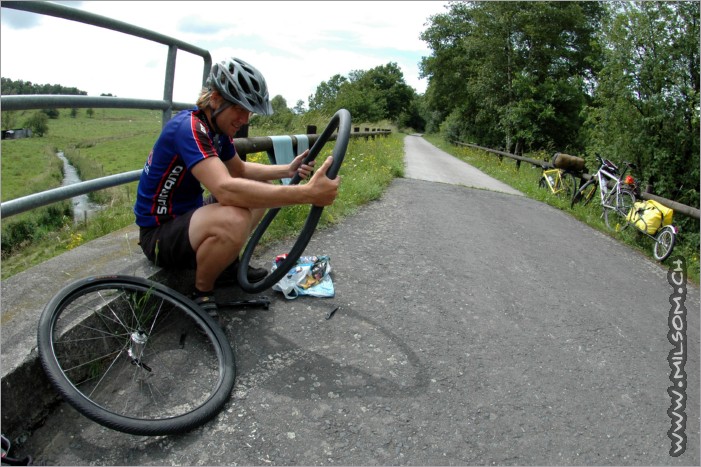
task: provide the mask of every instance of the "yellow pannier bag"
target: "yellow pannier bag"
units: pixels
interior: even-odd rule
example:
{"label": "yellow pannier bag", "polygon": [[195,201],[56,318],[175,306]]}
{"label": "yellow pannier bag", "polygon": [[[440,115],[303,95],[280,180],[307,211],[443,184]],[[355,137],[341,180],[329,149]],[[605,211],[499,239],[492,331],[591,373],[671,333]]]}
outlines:
{"label": "yellow pannier bag", "polygon": [[672,224],[673,214],[673,209],[667,207],[653,200],[647,200],[645,201],[639,201],[634,204],[628,215],[627,220],[640,230],[650,235],[654,235],[658,231],[660,227]]}

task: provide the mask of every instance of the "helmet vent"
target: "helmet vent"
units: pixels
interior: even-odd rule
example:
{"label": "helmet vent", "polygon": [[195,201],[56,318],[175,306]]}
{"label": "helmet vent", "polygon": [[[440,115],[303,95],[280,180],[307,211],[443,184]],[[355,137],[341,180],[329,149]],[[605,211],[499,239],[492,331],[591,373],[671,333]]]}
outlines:
{"label": "helmet vent", "polygon": [[251,89],[248,82],[245,78],[245,77],[239,74],[238,77],[238,82],[240,87],[243,91],[244,93],[249,94],[251,93]]}

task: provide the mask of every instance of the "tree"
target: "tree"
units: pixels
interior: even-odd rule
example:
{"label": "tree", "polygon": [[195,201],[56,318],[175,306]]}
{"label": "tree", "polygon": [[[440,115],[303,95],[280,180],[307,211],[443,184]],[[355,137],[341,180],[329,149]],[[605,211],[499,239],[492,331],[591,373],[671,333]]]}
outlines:
{"label": "tree", "polygon": [[293,112],[298,115],[305,113],[305,108],[304,101],[300,99],[301,100],[298,100],[294,108],[293,107]]}
{"label": "tree", "polygon": [[33,84],[32,82],[20,80],[15,81],[7,78],[0,78],[0,85],[2,88],[2,95],[18,95],[41,94],[53,94],[76,95],[87,95],[87,92],[78,89],[74,87],[66,87],[55,84]]}
{"label": "tree", "polygon": [[365,72],[357,71],[351,75],[351,83],[366,91],[372,91],[372,97],[376,97],[380,99],[380,103],[383,108],[383,114],[381,118],[384,118],[396,121],[402,113],[408,110],[415,94],[414,90],[405,83],[403,74],[401,70],[395,62],[391,62],[386,65],[376,67]]}
{"label": "tree", "polygon": [[29,117],[25,123],[25,126],[31,129],[33,135],[41,137],[48,133],[48,123],[49,117],[45,113],[40,111],[36,111]]}
{"label": "tree", "polygon": [[293,130],[294,113],[287,107],[287,103],[283,96],[277,95],[271,99],[271,106],[273,110],[273,114],[268,116],[260,115],[255,117],[255,125],[258,127],[264,127],[269,126],[279,128],[283,128],[286,130]]}
{"label": "tree", "polygon": [[60,115],[60,113],[58,109],[52,108],[50,109],[45,109],[41,111],[46,114],[50,119],[58,119]]}
{"label": "tree", "polygon": [[310,96],[309,103],[310,110],[321,110],[327,113],[333,113],[340,108],[346,108],[356,121],[377,121],[385,119],[398,121],[401,115],[409,111],[416,92],[404,82],[403,74],[396,63],[391,62],[386,65],[376,67],[370,70],[352,70],[347,77],[336,74],[327,82],[323,82],[318,86],[314,95]]}
{"label": "tree", "polygon": [[309,110],[328,111],[335,112],[337,96],[342,85],[348,81],[347,79],[339,74],[335,74],[328,82],[323,82],[318,85],[314,95],[309,96]]}
{"label": "tree", "polygon": [[329,109],[335,111],[341,108],[347,109],[351,114],[355,121],[361,121],[374,122],[383,119],[386,113],[385,110],[383,97],[379,91],[370,87],[363,87],[354,83],[345,83],[339,91],[335,104],[335,109]]}
{"label": "tree", "polygon": [[421,76],[430,79],[426,95],[428,113],[435,112],[443,118],[453,114],[451,121],[462,138],[488,146],[501,147],[517,152],[525,148],[558,147],[564,149],[578,140],[578,131],[582,123],[580,113],[587,100],[587,85],[595,76],[591,59],[596,53],[593,39],[602,11],[598,2],[452,2],[447,13],[433,16],[421,37],[434,52],[421,61]]}
{"label": "tree", "polygon": [[604,63],[593,103],[587,110],[588,153],[597,152],[616,161],[632,161],[638,166],[638,176],[649,183],[653,193],[694,206],[699,206],[699,2],[612,3],[609,7],[609,20],[605,22],[601,40],[605,46]]}
{"label": "tree", "polygon": [[17,113],[14,111],[3,111],[1,117],[2,125],[2,129],[7,130],[15,128],[16,123],[17,119]]}

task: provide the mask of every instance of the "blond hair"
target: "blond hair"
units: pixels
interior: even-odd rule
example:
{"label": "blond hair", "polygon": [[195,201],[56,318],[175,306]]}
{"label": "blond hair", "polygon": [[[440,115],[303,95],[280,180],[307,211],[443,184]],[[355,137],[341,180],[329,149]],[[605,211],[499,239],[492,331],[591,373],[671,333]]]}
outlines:
{"label": "blond hair", "polygon": [[213,89],[205,87],[201,91],[199,96],[196,102],[197,107],[200,109],[204,109],[209,107],[213,94],[218,91]]}

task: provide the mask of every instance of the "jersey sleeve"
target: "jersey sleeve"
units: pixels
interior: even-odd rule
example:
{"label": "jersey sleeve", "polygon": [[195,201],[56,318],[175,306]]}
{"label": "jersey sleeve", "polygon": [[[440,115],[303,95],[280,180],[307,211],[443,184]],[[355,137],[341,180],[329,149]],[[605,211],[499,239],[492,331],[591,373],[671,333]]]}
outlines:
{"label": "jersey sleeve", "polygon": [[193,114],[189,119],[184,120],[178,128],[179,135],[176,139],[176,152],[179,154],[189,171],[195,164],[209,157],[218,157],[218,154],[203,122]]}
{"label": "jersey sleeve", "polygon": [[233,139],[225,135],[221,135],[220,138],[221,150],[219,156],[222,161],[227,161],[232,159],[236,155],[236,151],[235,147],[233,143]]}

